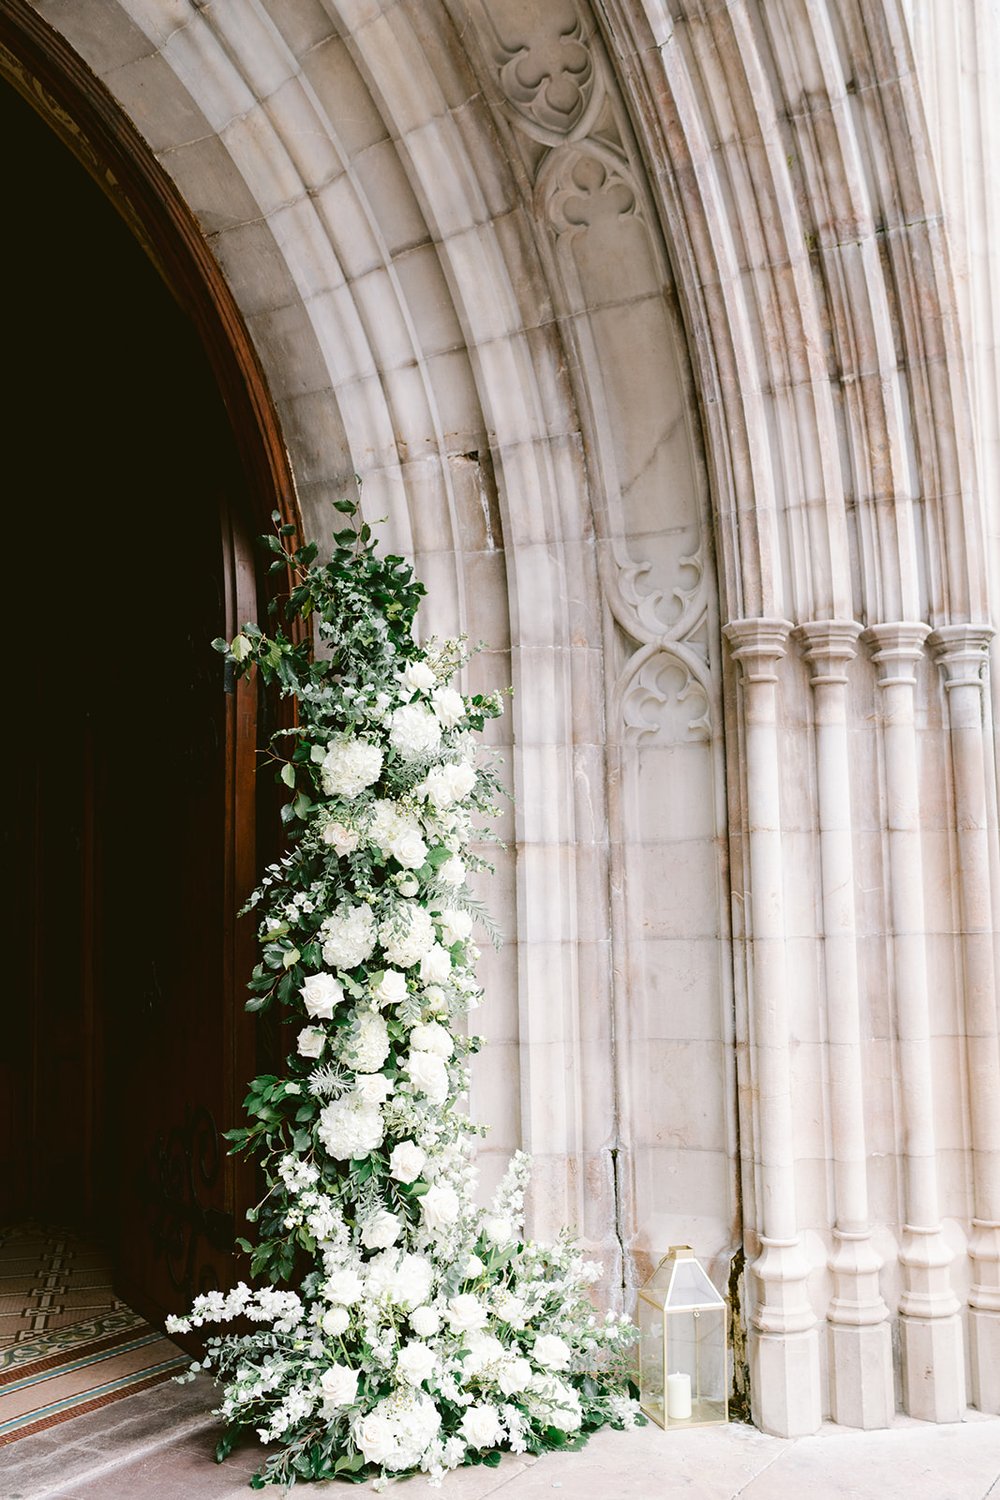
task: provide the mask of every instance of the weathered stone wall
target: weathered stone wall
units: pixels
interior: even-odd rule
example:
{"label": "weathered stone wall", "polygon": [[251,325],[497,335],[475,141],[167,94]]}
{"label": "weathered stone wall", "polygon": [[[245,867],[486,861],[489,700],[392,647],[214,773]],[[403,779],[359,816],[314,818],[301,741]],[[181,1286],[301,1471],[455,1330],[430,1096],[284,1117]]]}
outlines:
{"label": "weathered stone wall", "polygon": [[672,1242],[690,1241],[723,1287],[742,1246],[755,1420],[779,1435],[813,1431],[825,1413],[848,1425],[885,1426],[897,1405],[929,1421],[1000,1409],[1000,1069],[995,971],[1000,869],[989,665],[1000,552],[1000,449],[995,282],[997,12],[990,0],[912,8],[900,0],[552,0],[35,0],[134,120],[198,217],[256,341],[283,425],[307,528],[328,530],[327,503],[362,475],[365,508],[415,560],[431,591],[425,627],[488,640],[472,671],[477,686],[516,686],[500,736],[515,797],[489,898],[509,941],[484,959],[489,1047],[476,1073],[473,1109],[494,1126],[482,1163],[487,1184],[519,1142],[536,1155],[536,1225],[574,1224],[606,1260],[608,1296],[627,1293]]}

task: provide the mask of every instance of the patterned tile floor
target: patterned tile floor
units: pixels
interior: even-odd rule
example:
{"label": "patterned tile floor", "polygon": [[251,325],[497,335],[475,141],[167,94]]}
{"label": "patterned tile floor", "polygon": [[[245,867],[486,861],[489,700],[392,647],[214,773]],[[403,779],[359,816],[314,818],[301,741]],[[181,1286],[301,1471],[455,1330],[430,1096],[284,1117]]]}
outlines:
{"label": "patterned tile floor", "polygon": [[124,1309],[125,1304],[113,1295],[110,1260],[106,1252],[83,1241],[66,1229],[27,1223],[0,1230],[0,1349],[20,1342],[37,1340],[38,1336],[81,1321]]}

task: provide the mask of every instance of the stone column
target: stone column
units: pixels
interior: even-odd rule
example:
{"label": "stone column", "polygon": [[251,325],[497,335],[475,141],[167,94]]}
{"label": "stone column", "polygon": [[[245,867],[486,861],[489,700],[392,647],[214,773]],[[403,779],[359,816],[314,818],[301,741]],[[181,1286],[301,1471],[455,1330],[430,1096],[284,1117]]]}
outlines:
{"label": "stone column", "polygon": [[723,630],[742,669],[742,708],[746,763],[747,913],[750,965],[750,1042],[753,1057],[756,1115],[758,1207],[761,1251],[751,1267],[760,1289],[750,1332],[751,1380],[754,1420],[766,1432],[785,1438],[813,1433],[821,1423],[818,1333],[806,1286],[809,1268],[798,1239],[794,1179],[795,1154],[789,1054],[789,1006],[785,958],[784,883],[779,792],[781,755],[777,714],[777,665],[785,653],[791,624],[782,620],[758,619],[733,622]]}
{"label": "stone column", "polygon": [[888,1311],[879,1288],[880,1257],[872,1244],[869,1210],[855,893],[856,884],[847,725],[847,665],[854,656],[861,626],[851,621],[820,621],[803,625],[798,629],[812,673],[816,734],[816,762],[822,886],[822,920],[831,1097],[831,1127],[836,1217],[833,1253],[829,1263],[835,1284],[828,1312],[831,1412],[836,1423],[863,1428],[888,1427],[895,1412],[891,1338]]}
{"label": "stone column", "polygon": [[938,1195],[926,943],[917,744],[914,710],[916,671],[930,627],[918,622],[874,626],[867,634],[873,646],[881,697],[887,815],[888,877],[899,1081],[904,1137],[904,1194],[906,1215],[899,1256],[904,1284],[899,1306],[904,1409],[911,1417],[938,1422],[961,1420],[966,1406],[964,1353],[959,1308],[947,1272],[953,1256],[942,1234]]}
{"label": "stone column", "polygon": [[948,706],[958,863],[957,880],[960,908],[966,1050],[968,1073],[975,1218],[969,1248],[972,1265],[972,1283],[969,1295],[969,1326],[972,1403],[983,1411],[1000,1412],[1000,1043],[998,1039],[997,986],[991,894],[991,856],[986,773],[987,726],[984,722],[984,701],[992,626],[956,625],[939,629],[930,640],[944,675]]}

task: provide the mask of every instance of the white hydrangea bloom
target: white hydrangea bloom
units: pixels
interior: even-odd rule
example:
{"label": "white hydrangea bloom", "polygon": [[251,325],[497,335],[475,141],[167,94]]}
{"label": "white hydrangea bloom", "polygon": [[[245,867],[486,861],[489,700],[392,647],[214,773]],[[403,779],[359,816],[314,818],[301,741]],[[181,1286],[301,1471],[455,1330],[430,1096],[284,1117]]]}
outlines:
{"label": "white hydrangea bloom", "polygon": [[322,787],[327,796],[351,799],[378,780],[383,764],[383,752],[378,745],[360,738],[330,740],[320,770]]}
{"label": "white hydrangea bloom", "polygon": [[388,1028],[382,1016],[374,1011],[362,1011],[356,1018],[344,1049],[344,1056],[358,1074],[372,1074],[381,1069],[389,1053],[390,1047]]}
{"label": "white hydrangea bloom", "polygon": [[389,735],[389,742],[405,762],[429,758],[438,752],[441,741],[441,724],[433,712],[421,704],[413,703],[396,708],[391,717]]}
{"label": "white hydrangea bloom", "polygon": [[384,1120],[380,1109],[348,1097],[332,1101],[321,1111],[317,1129],[320,1140],[331,1157],[338,1160],[356,1160],[366,1157],[381,1146],[384,1136]]}
{"label": "white hydrangea bloom", "polygon": [[435,933],[433,921],[428,911],[414,901],[402,901],[394,913],[382,923],[378,930],[378,937],[388,963],[401,969],[407,968],[420,961],[435,944]]}
{"label": "white hydrangea bloom", "polygon": [[324,961],[336,969],[349,970],[365,962],[374,951],[376,939],[376,924],[371,906],[366,902],[356,904],[342,903],[321,923],[320,932]]}

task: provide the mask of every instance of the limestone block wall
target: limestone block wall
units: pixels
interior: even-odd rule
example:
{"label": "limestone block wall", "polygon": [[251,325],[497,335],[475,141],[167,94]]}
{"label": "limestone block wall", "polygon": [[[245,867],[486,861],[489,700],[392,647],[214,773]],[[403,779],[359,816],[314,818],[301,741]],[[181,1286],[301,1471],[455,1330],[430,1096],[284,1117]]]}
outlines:
{"label": "limestone block wall", "polygon": [[31,0],[97,73],[193,207],[253,335],[284,430],[307,532],[329,530],[328,503],[362,475],[364,508],[415,561],[431,592],[422,628],[489,642],[469,670],[475,687],[515,686],[510,712],[495,729],[515,797],[487,896],[508,941],[482,960],[488,994],[471,1108],[493,1128],[481,1161],[485,1190],[519,1143],[535,1154],[534,1224],[545,1234],[569,1222],[605,1260],[604,1297],[624,1302],[671,1242],[692,1242],[721,1288],[737,1276],[755,1421],[783,1436],[813,1431],[826,1414],[849,1426],[884,1427],[899,1407],[925,1421],[1000,1410],[1000,1062],[997,1041],[996,942],[1000,876],[991,663],[998,572],[997,363],[990,252],[997,127],[987,107],[1000,47],[994,5],[910,7],[901,0],[552,0]]}

